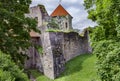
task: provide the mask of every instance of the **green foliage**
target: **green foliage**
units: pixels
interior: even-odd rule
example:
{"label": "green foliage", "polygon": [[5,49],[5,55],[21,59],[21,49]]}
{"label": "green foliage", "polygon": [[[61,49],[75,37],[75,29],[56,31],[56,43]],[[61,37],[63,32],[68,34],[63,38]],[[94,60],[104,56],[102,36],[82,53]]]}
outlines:
{"label": "green foliage", "polygon": [[98,25],[99,26],[103,28],[105,32],[105,35],[106,39],[110,39],[114,37],[114,38],[117,37],[117,33],[119,37],[119,27],[118,29],[120,22],[120,9],[119,4],[120,6],[120,1],[118,0],[113,0],[115,1],[111,0],[84,0],[85,4],[84,4],[86,8],[87,9],[89,14],[88,18],[96,22]]}
{"label": "green foliage", "polygon": [[91,33],[90,32],[91,40],[93,40],[93,42],[95,42],[105,39],[105,29],[102,27],[96,27],[91,31],[95,31]]}
{"label": "green foliage", "polygon": [[12,55],[11,56],[14,61],[14,62],[19,63],[24,62],[20,61],[24,59],[24,55],[23,54],[19,52],[19,49],[25,50],[26,49],[30,46],[30,37],[29,32],[32,30],[37,31],[36,26],[36,21],[32,19],[25,17],[25,13],[28,13],[29,11],[29,5],[31,2],[31,0],[11,0],[13,1],[9,0],[0,0],[0,50],[5,53],[8,54]]}
{"label": "green foliage", "polygon": [[116,28],[117,33],[117,37],[120,38],[120,23]]}
{"label": "green foliage", "polygon": [[87,9],[88,9],[94,6],[95,0],[84,0],[84,5],[86,8]]}
{"label": "green foliage", "polygon": [[15,81],[15,78],[12,77],[10,72],[4,71],[1,69],[0,70],[0,81]]}
{"label": "green foliage", "polygon": [[50,27],[47,31],[46,29],[46,32],[63,32],[63,30],[51,28]]}
{"label": "green foliage", "polygon": [[[69,33],[74,32],[79,34],[79,32],[73,29],[67,30],[63,30],[50,28],[45,32],[58,32]],[[83,36],[83,34],[80,34],[80,36]]]}
{"label": "green foliage", "polygon": [[94,48],[94,54],[96,54],[98,59],[97,62],[97,64],[98,72],[102,81],[120,81],[120,74],[119,76],[120,72],[120,42],[118,42],[111,40],[103,40],[105,41],[100,41],[100,42],[96,44],[99,44],[95,46],[97,47]]}
{"label": "green foliage", "polygon": [[43,48],[42,47],[38,47],[38,52],[41,54],[43,54]]}
{"label": "green foliage", "polygon": [[39,54],[43,54],[43,47],[42,46],[37,44],[33,44],[33,45],[38,52]]}
{"label": "green foliage", "polygon": [[44,5],[38,4],[38,5],[43,13],[47,12],[46,11]]}
{"label": "green foliage", "polygon": [[38,70],[34,69],[30,69],[29,72],[34,78],[37,78],[41,76],[39,75],[42,75]]}
{"label": "green foliage", "polygon": [[98,60],[97,63],[98,72],[102,81],[120,81],[120,49],[120,40],[119,42],[120,34],[120,0],[84,0],[85,2],[85,6],[88,11],[89,15],[88,18],[96,22],[97,22],[98,26],[92,29],[90,29],[90,33],[93,49],[93,53],[96,54]]}
{"label": "green foliage", "polygon": [[54,29],[59,29],[59,25],[56,23],[54,19],[50,19],[52,20],[48,23],[48,27]]}
{"label": "green foliage", "polygon": [[0,52],[0,81],[29,81],[28,77],[26,77],[28,76],[24,74],[22,70],[21,71],[17,65],[15,65],[15,64],[11,59],[9,55],[3,54],[5,53]]}

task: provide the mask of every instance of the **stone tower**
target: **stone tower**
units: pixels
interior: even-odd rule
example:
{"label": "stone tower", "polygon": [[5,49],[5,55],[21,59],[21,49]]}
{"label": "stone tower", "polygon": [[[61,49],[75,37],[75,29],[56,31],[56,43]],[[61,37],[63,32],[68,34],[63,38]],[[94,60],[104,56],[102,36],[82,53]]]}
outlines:
{"label": "stone tower", "polygon": [[59,29],[64,30],[68,30],[73,29],[72,26],[72,19],[73,17],[63,8],[61,4],[59,4],[57,8],[54,10],[50,16],[54,19],[59,26]]}

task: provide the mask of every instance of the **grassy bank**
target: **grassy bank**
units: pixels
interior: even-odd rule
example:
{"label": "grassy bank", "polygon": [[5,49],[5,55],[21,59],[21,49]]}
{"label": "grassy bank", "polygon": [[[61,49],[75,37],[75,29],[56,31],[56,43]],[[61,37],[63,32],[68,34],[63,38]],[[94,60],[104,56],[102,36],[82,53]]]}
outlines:
{"label": "grassy bank", "polygon": [[40,75],[36,77],[37,81],[98,81],[98,77],[96,71],[95,65],[96,59],[95,55],[89,54],[85,54],[87,55],[81,55],[69,61],[66,65],[66,69],[64,73],[63,74],[62,73],[60,77],[54,80],[51,80],[45,76],[41,74],[38,74]]}

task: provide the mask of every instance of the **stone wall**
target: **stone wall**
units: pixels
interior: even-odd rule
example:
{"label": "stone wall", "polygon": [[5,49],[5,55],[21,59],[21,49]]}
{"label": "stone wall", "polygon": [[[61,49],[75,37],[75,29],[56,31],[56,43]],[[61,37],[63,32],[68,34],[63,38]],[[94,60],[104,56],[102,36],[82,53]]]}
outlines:
{"label": "stone wall", "polygon": [[50,37],[50,39],[52,50],[53,55],[54,67],[54,78],[58,77],[60,74],[61,73],[64,71],[65,65],[64,67],[65,63],[65,60],[62,47],[64,46],[62,46],[63,44],[63,40],[64,36],[63,38],[63,33],[49,33]]}
{"label": "stone wall", "polygon": [[89,49],[90,48],[88,40],[89,40],[88,37],[88,33],[89,32],[85,31],[84,36],[81,36],[77,33],[76,32],[64,33],[64,37],[63,48],[64,56],[66,61],[67,61],[81,54],[85,54],[90,52]]}
{"label": "stone wall", "polygon": [[37,22],[37,28],[42,31],[41,32],[45,31],[44,30],[43,31],[41,27],[45,26],[49,20],[50,18],[44,6],[45,5],[36,5],[38,6],[30,7],[29,10],[30,12],[27,14],[25,14],[25,17],[29,17],[37,20],[38,24]]}
{"label": "stone wall", "polygon": [[[44,75],[52,79],[55,79],[57,77],[64,71],[65,67],[65,62],[66,62],[71,59],[81,54],[89,53],[90,52],[89,50],[90,48],[88,40],[89,40],[88,36],[88,32],[86,30],[83,37],[78,34],[79,33],[73,32],[66,33],[64,32],[46,32],[47,28],[47,22],[49,21],[49,17],[44,7],[45,6],[39,5],[38,6],[30,8],[30,12],[29,14],[25,14],[26,17],[34,18],[37,19],[38,23],[38,29],[41,30],[41,34],[39,38],[34,37],[32,38],[31,39],[32,43],[35,44],[39,45],[43,47],[43,55],[39,53],[38,52],[35,48],[36,47],[32,46],[28,49],[28,54],[27,52],[28,58],[26,60],[25,64],[25,68],[27,69],[31,68],[35,68],[39,70],[39,71],[44,73]],[[62,29],[67,30],[72,29],[72,17],[68,16],[67,15],[67,19],[63,19],[64,20],[63,23],[60,24],[64,25],[64,28]],[[65,22],[69,23],[69,26],[66,28],[65,23]],[[62,21],[62,19],[60,20]],[[61,25],[60,27],[62,27]],[[64,29],[65,27],[66,29]]]}
{"label": "stone wall", "polygon": [[65,33],[63,32],[46,32],[42,33],[40,38],[32,38],[32,40],[30,40],[34,43],[32,44],[36,44],[39,45],[43,47],[43,54],[38,53],[38,51],[34,48],[36,47],[32,46],[29,48],[28,55],[29,58],[26,61],[25,65],[27,69],[31,68],[35,68],[39,70],[39,71],[45,73],[43,74],[51,79],[54,79],[60,75],[65,69],[65,62],[66,62],[75,57],[81,54],[85,54],[90,52],[90,48],[88,40],[89,40],[88,37],[88,33],[89,32],[85,31],[84,36],[80,36],[78,33],[74,32]]}
{"label": "stone wall", "polygon": [[42,40],[43,50],[43,65],[44,75],[50,78],[51,79],[55,79],[54,72],[54,62],[53,58],[52,47],[50,41],[50,37],[48,32],[44,32],[46,33],[42,33],[41,40]]}
{"label": "stone wall", "polygon": [[[54,33],[56,32],[49,32],[50,38],[52,39],[50,39],[53,52],[56,52],[52,54],[56,54],[57,53],[56,50],[53,49],[56,49],[61,51],[60,54],[63,54],[65,61],[67,61],[81,54],[91,53],[90,52],[89,48],[90,49],[89,43],[88,39],[89,41],[88,37],[88,33],[89,32],[85,31],[84,36],[80,36],[78,33],[74,32],[66,33],[60,32]],[[59,47],[57,47],[58,44]]]}
{"label": "stone wall", "polygon": [[41,46],[41,42],[40,38],[36,37],[32,38],[31,37],[31,41],[33,45],[30,47],[29,48],[27,52],[27,56],[29,57],[26,58],[25,65],[25,69],[37,69],[41,72],[43,73],[43,67],[42,58],[42,54],[40,54],[34,46],[34,45],[38,45]]}
{"label": "stone wall", "polygon": [[42,34],[45,36],[43,36],[44,38],[42,39],[43,43],[44,51],[43,57],[44,61],[43,59],[43,64],[44,74],[48,77],[52,79],[54,79],[60,75],[60,73],[62,73],[64,71],[65,67],[65,62],[66,62],[71,59],[81,54],[85,54],[90,52],[89,49],[90,48],[88,40],[88,33],[86,30],[85,33],[83,37],[78,34],[79,33],[73,32],[68,33],[58,32],[49,32]]}

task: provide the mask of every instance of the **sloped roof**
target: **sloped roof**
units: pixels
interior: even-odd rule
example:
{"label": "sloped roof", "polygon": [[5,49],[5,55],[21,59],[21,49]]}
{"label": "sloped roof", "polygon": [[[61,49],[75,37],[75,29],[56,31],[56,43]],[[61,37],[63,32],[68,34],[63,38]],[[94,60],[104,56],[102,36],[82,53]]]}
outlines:
{"label": "sloped roof", "polygon": [[30,34],[31,37],[40,37],[40,34],[33,31],[31,31]]}
{"label": "sloped roof", "polygon": [[58,6],[53,12],[50,16],[54,17],[55,16],[63,16],[70,15],[62,6],[60,3]]}

